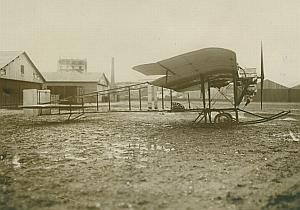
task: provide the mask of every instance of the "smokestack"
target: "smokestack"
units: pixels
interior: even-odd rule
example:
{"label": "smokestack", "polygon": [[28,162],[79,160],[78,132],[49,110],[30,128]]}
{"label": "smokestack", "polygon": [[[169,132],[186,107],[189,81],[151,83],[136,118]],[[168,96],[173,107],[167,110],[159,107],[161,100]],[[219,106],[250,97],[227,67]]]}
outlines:
{"label": "smokestack", "polygon": [[111,86],[112,88],[115,87],[115,79],[114,64],[114,57],[112,57],[111,70]]}

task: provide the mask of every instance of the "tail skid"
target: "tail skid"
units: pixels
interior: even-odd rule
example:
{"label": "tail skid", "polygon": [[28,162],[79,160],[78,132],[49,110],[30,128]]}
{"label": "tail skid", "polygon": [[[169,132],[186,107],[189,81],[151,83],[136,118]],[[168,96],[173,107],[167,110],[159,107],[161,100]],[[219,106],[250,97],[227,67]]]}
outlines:
{"label": "tail skid", "polygon": [[[276,114],[269,116],[268,117],[238,108],[236,110],[234,109],[207,109],[199,110],[198,116],[196,118],[193,122],[196,124],[198,124],[204,120],[205,119],[205,115],[211,116],[211,112],[215,112],[219,113],[215,116],[215,121],[210,120],[203,123],[206,125],[210,125],[222,127],[229,127],[233,125],[244,125],[262,123],[277,119],[284,116],[288,115],[291,111],[282,111]],[[258,118],[259,119],[244,121],[238,120],[231,115],[230,112],[235,112],[235,110],[238,114],[241,112],[248,114],[254,117]],[[223,121],[217,118],[221,116],[226,117]]]}
{"label": "tail skid", "polygon": [[245,113],[247,113],[253,116],[259,117],[259,119],[255,120],[247,121],[243,122],[239,122],[239,124],[245,125],[250,124],[262,123],[277,119],[284,116],[288,115],[291,111],[282,111],[269,117],[267,117],[256,114],[240,109],[238,110],[241,111]]}

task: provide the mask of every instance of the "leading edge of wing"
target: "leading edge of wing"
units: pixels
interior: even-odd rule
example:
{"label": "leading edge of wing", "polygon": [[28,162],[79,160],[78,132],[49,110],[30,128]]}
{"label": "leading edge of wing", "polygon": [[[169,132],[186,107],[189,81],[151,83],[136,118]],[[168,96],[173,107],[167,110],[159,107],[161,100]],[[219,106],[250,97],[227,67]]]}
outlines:
{"label": "leading edge of wing", "polygon": [[192,74],[196,72],[200,74],[208,74],[217,70],[215,69],[222,71],[230,69],[235,68],[236,62],[236,57],[235,52],[228,49],[210,47],[212,48],[206,48],[190,52],[176,56],[154,63],[144,64],[133,67],[133,69],[145,75],[167,75],[167,72],[174,75],[180,75],[184,76],[188,74]]}
{"label": "leading edge of wing", "polygon": [[148,64],[144,64],[136,66],[133,67],[133,69],[143,74],[148,76],[151,75],[166,75],[167,70],[157,63],[150,63]]}

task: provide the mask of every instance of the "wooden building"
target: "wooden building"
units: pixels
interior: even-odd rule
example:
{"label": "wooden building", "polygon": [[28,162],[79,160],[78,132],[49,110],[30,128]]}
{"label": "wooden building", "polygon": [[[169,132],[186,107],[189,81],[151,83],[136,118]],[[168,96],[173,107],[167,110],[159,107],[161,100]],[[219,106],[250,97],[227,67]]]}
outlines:
{"label": "wooden building", "polygon": [[12,107],[16,107],[23,103],[23,89],[42,89],[45,81],[42,75],[29,57],[27,53],[22,51],[0,51],[0,108]]}
{"label": "wooden building", "polygon": [[300,102],[300,84],[298,85],[297,85],[289,89],[289,102]]}
{"label": "wooden building", "polygon": [[[289,102],[289,88],[275,82],[268,79],[266,79],[265,81],[264,79],[263,94],[263,101],[266,102]],[[261,86],[260,81],[257,85],[257,94],[254,96],[253,101],[260,101],[261,96],[260,92]]]}
{"label": "wooden building", "polygon": [[[96,91],[105,90],[109,85],[109,81],[104,73],[88,72],[90,73],[81,73],[74,71],[66,72],[68,71],[63,71],[59,72],[47,72],[43,73],[46,80],[45,84],[48,90],[50,88],[51,94],[59,95],[59,100],[65,99],[74,103],[80,103],[81,101],[78,96]],[[89,98],[85,98],[85,102],[96,102],[96,97],[94,96]]]}

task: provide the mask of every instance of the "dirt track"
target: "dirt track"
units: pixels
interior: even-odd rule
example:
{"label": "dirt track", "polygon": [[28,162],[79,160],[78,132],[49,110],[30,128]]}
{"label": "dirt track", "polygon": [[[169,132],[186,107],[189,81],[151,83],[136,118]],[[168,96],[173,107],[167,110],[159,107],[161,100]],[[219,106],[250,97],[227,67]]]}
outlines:
{"label": "dirt track", "polygon": [[[227,209],[300,209],[300,142],[293,141],[290,132],[300,139],[300,121],[288,120],[278,120],[263,124],[247,126],[224,130],[191,126],[191,120],[196,116],[184,114],[115,113],[94,115],[69,123],[62,122],[62,116],[32,119],[24,117],[20,111],[1,111],[0,134],[0,209],[32,209],[36,210],[45,209],[61,210],[66,209]],[[293,116],[296,120],[300,120],[299,116]]]}

